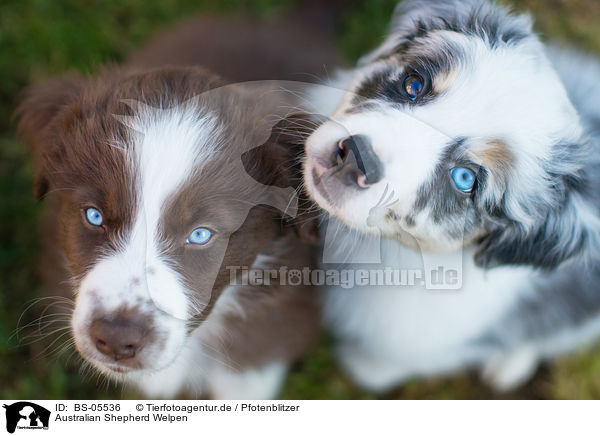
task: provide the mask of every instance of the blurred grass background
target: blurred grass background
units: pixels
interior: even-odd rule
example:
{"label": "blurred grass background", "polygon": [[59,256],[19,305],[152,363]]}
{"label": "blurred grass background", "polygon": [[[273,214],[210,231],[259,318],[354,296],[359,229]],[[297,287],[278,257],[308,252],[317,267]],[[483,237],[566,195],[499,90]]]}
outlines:
{"label": "blurred grass background", "polygon": [[[42,205],[34,201],[31,188],[32,170],[26,146],[15,139],[11,116],[23,88],[43,77],[62,74],[70,70],[92,72],[106,62],[120,61],[157,31],[190,14],[208,11],[229,14],[252,14],[273,19],[293,7],[295,0],[0,0],[0,398],[68,399],[120,398],[128,394],[97,379],[82,376],[74,359],[69,359],[69,353],[51,357],[41,344],[22,345],[13,335],[21,313],[38,294],[39,282],[36,271],[39,233],[37,223]],[[600,398],[600,353],[597,348],[557,361],[541,369],[529,384],[516,392],[498,396],[480,384],[475,374],[464,374],[451,379],[412,382],[393,392],[386,394],[384,398],[532,398],[577,399]],[[536,19],[536,28],[546,37],[561,40],[600,54],[600,0],[504,0],[517,9],[531,11]],[[325,399],[374,398],[351,386],[335,365],[329,339],[325,338],[306,359],[293,368],[283,393],[285,399]],[[351,61],[380,42],[396,0],[358,0],[345,11],[338,46]],[[21,326],[40,316],[40,304],[24,314]]]}

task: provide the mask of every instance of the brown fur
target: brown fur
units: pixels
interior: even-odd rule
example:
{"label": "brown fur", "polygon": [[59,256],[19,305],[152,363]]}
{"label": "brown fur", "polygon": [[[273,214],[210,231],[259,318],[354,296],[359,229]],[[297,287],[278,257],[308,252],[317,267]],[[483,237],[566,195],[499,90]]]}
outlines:
{"label": "brown fur", "polygon": [[[49,288],[58,292],[72,292],[72,288],[58,285],[72,277],[74,287],[101,254],[117,250],[117,240],[131,228],[136,202],[136,179],[131,176],[123,150],[113,143],[128,144],[129,132],[113,115],[131,115],[131,109],[121,100],[134,99],[154,107],[177,104],[224,84],[218,77],[199,67],[166,67],[144,70],[136,68],[106,68],[96,79],[77,75],[45,83],[32,89],[18,110],[19,122],[18,131],[32,147],[35,163],[35,193],[39,198],[48,196],[47,227],[52,232],[46,245],[53,271]],[[256,106],[251,100],[264,92],[246,95],[232,91],[200,99],[198,104],[210,108],[226,120],[228,140],[218,159],[165,206],[169,211],[161,225],[167,253],[175,262],[188,285],[208,304],[201,318],[206,320],[230,278],[226,265],[251,266],[259,253],[273,255],[273,268],[284,265],[294,268],[314,265],[311,249],[298,240],[297,225],[277,210],[261,206],[253,207],[239,229],[233,221],[236,202],[219,201],[201,202],[212,193],[237,193],[260,189],[261,184],[252,187],[226,169],[229,161],[254,147],[259,137],[254,134],[281,102],[273,101],[274,107]],[[238,296],[243,313],[229,313],[223,321],[230,340],[224,344],[215,337],[212,346],[229,357],[229,364],[238,369],[261,366],[275,359],[288,362],[299,357],[314,340],[318,332],[318,291],[309,287],[260,286],[240,288]],[[249,174],[262,183],[278,186],[297,187],[299,182],[297,135],[295,144],[284,135],[272,135],[264,145],[244,157]],[[212,213],[215,220],[231,230],[222,263],[218,258],[208,258],[200,251],[171,244],[169,238],[180,240],[192,221],[189,213],[192,204],[201,213]],[[91,226],[82,218],[83,208],[94,205],[103,213],[105,225],[100,228]],[[213,289],[203,289],[201,285],[205,269],[216,269],[216,280]]]}
{"label": "brown fur", "polygon": [[473,160],[479,163],[490,171],[496,180],[503,180],[510,172],[514,164],[514,157],[508,145],[502,139],[493,139],[488,141],[480,147],[470,148],[469,153],[473,155]]}
{"label": "brown fur", "polygon": [[333,68],[345,64],[344,60],[334,47],[334,28],[338,13],[333,8],[342,6],[347,1],[338,0],[328,5],[321,2],[304,2],[304,8],[290,16],[275,21],[255,18],[227,18],[216,16],[202,16],[190,18],[176,27],[157,35],[150,43],[131,58],[127,65],[146,68],[167,65],[194,66],[200,59],[202,65],[217,72],[229,82],[239,82],[257,80],[284,80],[312,82],[326,76]]}

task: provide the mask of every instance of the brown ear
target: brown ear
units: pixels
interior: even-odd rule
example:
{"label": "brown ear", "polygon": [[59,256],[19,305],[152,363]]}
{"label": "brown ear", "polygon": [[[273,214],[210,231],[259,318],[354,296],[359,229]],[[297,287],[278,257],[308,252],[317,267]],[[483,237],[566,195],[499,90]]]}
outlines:
{"label": "brown ear", "polygon": [[277,123],[273,128],[271,135],[266,143],[247,152],[242,155],[242,162],[247,173],[260,183],[281,188],[292,187],[298,191],[299,199],[298,205],[299,209],[298,215],[291,221],[297,233],[301,238],[310,242],[318,242],[319,238],[318,229],[318,209],[301,189],[302,183],[302,162],[304,155],[304,143],[307,138],[321,122],[314,115],[300,114],[294,114]]}
{"label": "brown ear", "polygon": [[51,145],[51,123],[74,102],[80,93],[84,82],[83,76],[75,75],[69,77],[51,80],[28,89],[22,102],[18,107],[15,113],[15,117],[18,121],[17,128],[17,134],[25,140],[31,148],[35,166],[34,193],[39,200],[48,190],[48,183],[44,161],[44,150]]}

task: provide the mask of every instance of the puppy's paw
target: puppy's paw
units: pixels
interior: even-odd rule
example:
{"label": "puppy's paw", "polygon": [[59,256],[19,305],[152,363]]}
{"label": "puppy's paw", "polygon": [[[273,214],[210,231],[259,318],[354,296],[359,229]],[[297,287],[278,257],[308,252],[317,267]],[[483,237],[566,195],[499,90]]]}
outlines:
{"label": "puppy's paw", "polygon": [[266,400],[275,399],[278,395],[286,375],[287,371],[287,365],[275,362],[260,368],[254,368],[241,371],[234,371],[233,369],[222,367],[216,368],[211,372],[207,378],[208,387],[211,394],[211,399],[228,400],[232,399],[239,400]]}
{"label": "puppy's paw", "polygon": [[337,349],[338,358],[344,370],[355,384],[361,388],[372,392],[379,393],[384,392],[393,388],[400,384],[408,375],[404,369],[393,363],[369,354],[364,351],[352,346],[343,346]]}
{"label": "puppy's paw", "polygon": [[481,376],[484,382],[492,387],[495,391],[504,392],[514,390],[531,378],[537,369],[539,357],[534,346],[525,346],[516,349],[504,354],[500,354],[488,361],[484,367]]}

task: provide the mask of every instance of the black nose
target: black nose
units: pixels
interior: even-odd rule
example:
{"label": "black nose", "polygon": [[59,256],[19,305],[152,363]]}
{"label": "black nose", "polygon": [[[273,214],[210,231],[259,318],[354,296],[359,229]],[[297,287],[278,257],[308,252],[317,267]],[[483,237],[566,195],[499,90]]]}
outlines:
{"label": "black nose", "polygon": [[354,135],[341,140],[333,156],[335,164],[339,166],[336,176],[341,182],[349,186],[354,186],[362,188],[367,188],[368,186],[378,182],[383,178],[383,165],[375,153],[367,136],[361,135]]}
{"label": "black nose", "polygon": [[139,321],[135,321],[123,319],[110,320],[106,318],[99,318],[92,322],[90,329],[90,335],[95,344],[96,348],[105,355],[112,358],[116,361],[133,358],[143,345],[144,339],[146,335],[146,327]]}

